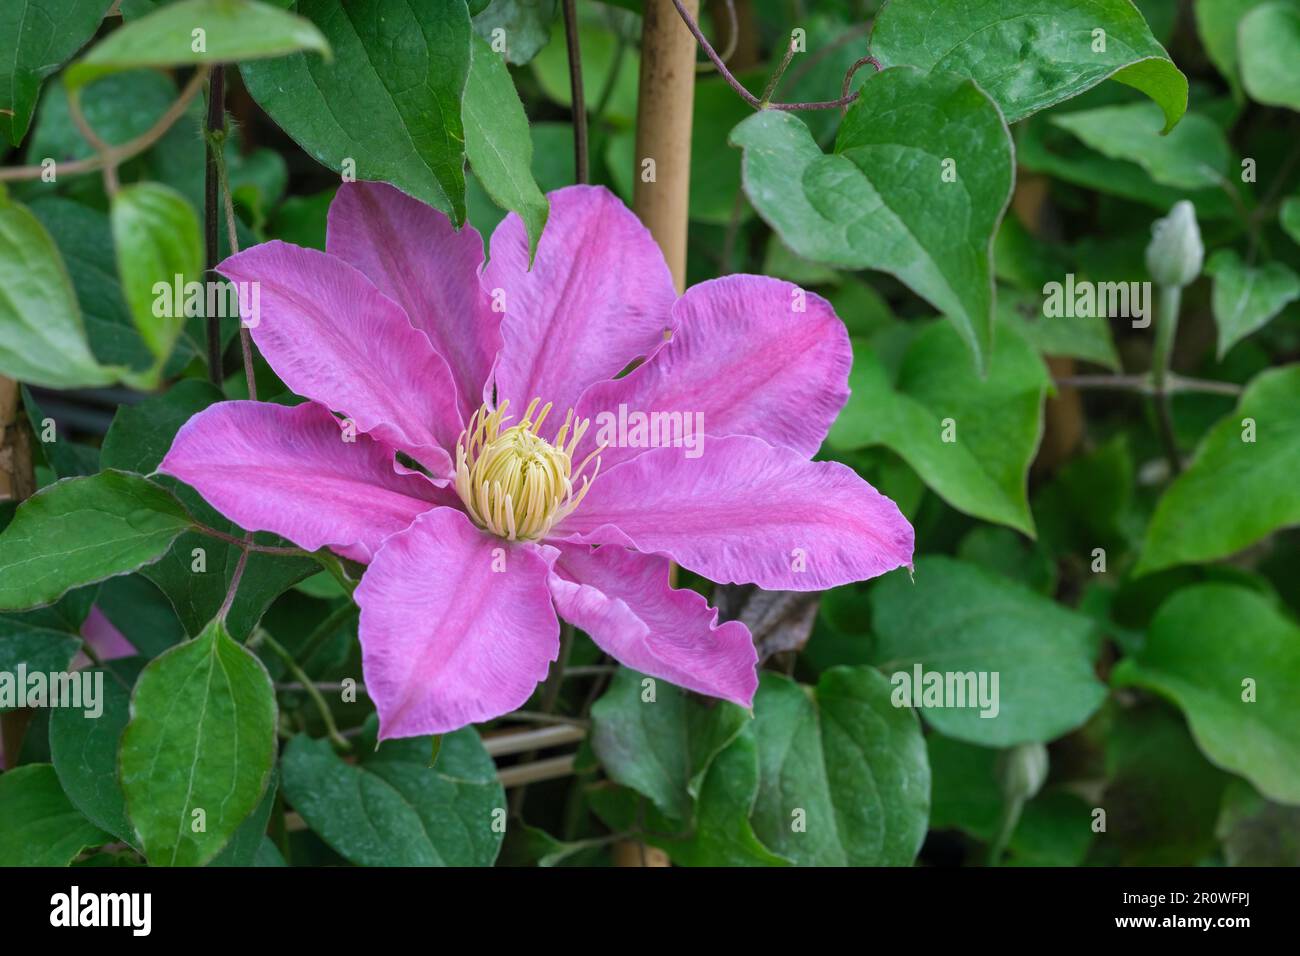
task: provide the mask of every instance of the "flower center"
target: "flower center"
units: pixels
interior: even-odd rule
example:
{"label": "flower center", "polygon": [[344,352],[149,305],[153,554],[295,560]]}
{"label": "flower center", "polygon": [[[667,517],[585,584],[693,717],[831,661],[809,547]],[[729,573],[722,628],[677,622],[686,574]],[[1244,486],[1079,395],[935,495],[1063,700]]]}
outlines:
{"label": "flower center", "polygon": [[[506,428],[508,400],[494,410],[485,404],[476,411],[458,441],[456,452],[456,489],[471,519],[490,533],[512,540],[537,540],[543,538],[553,526],[577,508],[599,471],[598,448],[574,469],[571,456],[590,425],[590,419],[575,423],[571,408],[552,442],[541,438],[538,433],[552,406],[548,402],[533,419],[540,398],[533,398],[520,422]],[[582,473],[595,457],[595,467],[589,476]],[[575,493],[574,484],[581,478],[581,484]]]}

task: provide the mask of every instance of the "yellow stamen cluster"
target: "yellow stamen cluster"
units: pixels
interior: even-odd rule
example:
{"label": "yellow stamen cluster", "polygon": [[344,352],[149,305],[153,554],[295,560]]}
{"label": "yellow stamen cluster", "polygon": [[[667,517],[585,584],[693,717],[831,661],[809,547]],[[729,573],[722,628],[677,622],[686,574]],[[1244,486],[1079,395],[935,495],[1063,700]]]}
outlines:
{"label": "yellow stamen cluster", "polygon": [[[475,412],[456,446],[456,489],[470,517],[483,529],[509,540],[539,540],[579,505],[599,471],[598,448],[574,468],[571,459],[591,420],[575,423],[571,408],[552,442],[542,439],[538,433],[552,406],[548,402],[533,419],[541,399],[533,398],[519,424],[502,428],[511,416],[507,416],[508,400],[494,410],[485,405]],[[595,457],[595,466],[590,476],[581,474]],[[582,483],[575,493],[574,485],[580,478]]]}

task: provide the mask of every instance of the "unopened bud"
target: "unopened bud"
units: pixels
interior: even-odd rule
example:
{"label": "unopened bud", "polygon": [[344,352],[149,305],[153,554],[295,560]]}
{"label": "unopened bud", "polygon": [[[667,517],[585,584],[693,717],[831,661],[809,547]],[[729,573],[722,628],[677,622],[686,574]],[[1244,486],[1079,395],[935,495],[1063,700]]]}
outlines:
{"label": "unopened bud", "polygon": [[1192,202],[1180,199],[1173,207],[1168,216],[1155,222],[1152,228],[1153,237],[1146,251],[1146,261],[1149,274],[1159,286],[1184,288],[1198,277],[1203,267],[1204,249]]}

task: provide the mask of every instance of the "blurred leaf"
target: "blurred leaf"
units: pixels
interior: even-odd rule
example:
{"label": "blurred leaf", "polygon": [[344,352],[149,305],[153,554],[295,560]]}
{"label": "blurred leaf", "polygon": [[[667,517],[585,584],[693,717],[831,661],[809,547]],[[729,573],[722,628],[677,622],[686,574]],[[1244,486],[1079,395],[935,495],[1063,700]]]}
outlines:
{"label": "blurred leaf", "polygon": [[1130,104],[1075,111],[1050,117],[1053,124],[1068,131],[1089,147],[1112,159],[1131,161],[1142,167],[1156,183],[1182,190],[1217,188],[1224,184],[1231,156],[1224,134],[1212,121],[1196,113],[1187,113],[1176,129],[1166,135],[1160,133],[1159,109],[1152,103],[1140,102]]}
{"label": "blurred leaf", "polygon": [[67,69],[64,82],[73,91],[98,78],[119,71],[141,67],[162,67],[243,61],[280,56],[305,49],[329,56],[330,48],[324,37],[309,21],[271,5],[253,0],[180,0],[125,24],[92,48],[91,52]]}
{"label": "blurred leaf", "polygon": [[113,840],[77,811],[62,791],[54,769],[50,764],[38,763],[21,766],[0,775],[0,866],[66,866],[86,848],[100,846]]}
{"label": "blurred leaf", "polygon": [[968,532],[959,545],[957,555],[962,561],[995,571],[1041,594],[1051,597],[1055,591],[1057,580],[1056,566],[1041,544],[1026,538],[1007,528],[979,526]]}
{"label": "blurred leaf", "polygon": [[919,333],[905,353],[896,390],[890,386],[878,358],[860,342],[856,342],[850,399],[832,428],[827,442],[836,448],[854,449],[883,444],[904,459],[939,496],[963,512],[1033,535],[1033,520],[1028,508],[1027,473],[1041,437],[1042,406],[1049,380],[1043,362],[1020,336],[1004,326],[990,360],[987,377],[981,378],[966,359],[966,351],[956,332],[946,323],[932,323]]}
{"label": "blurred leaf", "polygon": [[[84,119],[101,139],[110,144],[120,145],[146,133],[162,116],[177,96],[175,85],[166,75],[150,70],[137,70],[110,76],[83,93],[80,102]],[[67,92],[62,84],[52,84],[44,93],[26,149],[26,162],[36,166],[49,157],[59,163],[91,157],[95,151],[72,120]]]}
{"label": "blurred leaf", "polygon": [[51,603],[70,589],[131,571],[159,559],[179,534],[193,523],[183,506],[170,492],[137,475],[109,469],[91,477],[64,479],[38,492],[21,505],[0,539],[0,609],[21,609]]}
{"label": "blurred leaf", "polygon": [[1293,690],[1300,685],[1300,628],[1255,592],[1233,585],[1209,584],[1183,589],[1161,607],[1152,623],[1145,643],[1136,656],[1121,661],[1111,676],[1115,686],[1143,686],[1171,700],[1183,710],[1198,745],[1215,764],[1249,779],[1267,798],[1290,804],[1300,804],[1300,742],[1295,731],[1300,725],[1300,701]]}
{"label": "blurred leaf", "polygon": [[1292,196],[1283,201],[1279,210],[1279,222],[1283,229],[1294,242],[1300,245],[1300,196]]}
{"label": "blurred leaf", "polygon": [[1277,0],[1256,7],[1242,17],[1238,29],[1239,60],[1243,85],[1252,99],[1268,105],[1286,107],[1300,112],[1300,72],[1295,68],[1300,59],[1300,11],[1293,3]]}
{"label": "blurred leaf", "polygon": [[356,765],[346,763],[332,751],[329,742],[299,735],[287,744],[282,763],[284,795],[317,835],[351,862],[364,866],[491,866],[499,851],[503,829],[495,825],[497,816],[504,825],[505,797],[493,763],[471,727],[445,735],[436,767],[428,768],[429,737],[386,741],[372,754],[373,745],[359,748],[362,758]]}
{"label": "blurred leaf", "polygon": [[1222,359],[1234,344],[1265,325],[1287,305],[1300,297],[1300,278],[1287,266],[1279,262],[1267,262],[1260,266],[1248,266],[1233,249],[1225,248],[1213,252],[1205,266],[1205,272],[1214,278],[1212,301],[1213,311],[1218,330],[1218,359]]}
{"label": "blurred leaf", "polygon": [[0,298],[0,328],[5,332],[0,340],[0,374],[26,383],[54,388],[69,388],[105,385],[115,380],[115,370],[99,366],[89,348],[71,280],[56,245],[38,219],[28,209],[8,199],[0,187],[0,287],[7,293]]}
{"label": "blurred leaf", "polygon": [[1043,301],[1041,294],[1024,293],[1013,289],[1002,288],[998,290],[996,315],[999,322],[1013,327],[1044,356],[1067,357],[1096,363],[1114,371],[1120,369],[1120,362],[1106,316],[1056,318],[1044,316]]}
{"label": "blurred leaf", "polygon": [[1033,0],[1003,0],[999,3],[963,5],[959,13],[948,9],[943,0],[892,0],[877,16],[871,38],[871,49],[886,67],[902,64],[971,76],[990,94],[1011,123],[1085,91],[1109,78],[1142,91],[1162,108],[1166,133],[1173,128],[1187,107],[1188,82],[1150,32],[1145,20],[1129,0],[1084,0],[1067,5],[1038,3]]}
{"label": "blurred leaf", "polygon": [[1199,37],[1208,57],[1238,95],[1240,90],[1240,78],[1238,74],[1238,24],[1245,14],[1260,4],[1264,0],[1198,0],[1193,6]]}
{"label": "blurred leaf", "polygon": [[533,149],[527,120],[511,77],[502,59],[482,40],[475,36],[472,43],[472,61],[462,100],[466,154],[476,177],[499,206],[520,215],[529,237],[530,257],[534,256],[549,212],[548,200],[540,191],[530,169]]}
{"label": "blurred leaf", "polygon": [[271,776],[276,750],[277,707],[272,682],[257,657],[231,639],[222,620],[215,618],[199,637],[169,650],[146,666],[137,682],[130,706],[131,719],[121,738],[119,757],[120,775],[130,817],[151,865],[202,865],[215,857],[260,802]]}
{"label": "blurred leaf", "polygon": [[[588,3],[579,7],[579,42],[584,81],[584,93],[586,109],[592,113],[600,106],[605,89],[610,90],[603,119],[623,126],[631,125],[637,111],[640,59],[635,42],[624,39],[621,53],[618,35],[600,13]],[[551,27],[552,40],[538,52],[530,65],[545,95],[564,108],[572,106],[567,51],[562,20],[556,18]]]}
{"label": "blurred leaf", "polygon": [[713,595],[713,602],[717,608],[719,621],[738,620],[750,630],[761,662],[773,654],[800,650],[806,644],[818,611],[820,594],[815,592],[771,591],[762,590],[753,585],[717,585]]}
{"label": "blurred leaf", "polygon": [[877,269],[891,273],[942,311],[969,345],[978,367],[987,368],[992,341],[993,283],[991,273],[991,245],[1009,198],[1013,179],[1012,144],[997,106],[972,82],[949,74],[927,75],[909,67],[884,71],[869,79],[841,125],[833,155],[824,155],[802,122],[787,112],[764,109],[733,129],[730,142],[745,149],[743,171],[746,195],[792,250],[806,258],[833,266]]}
{"label": "blurred leaf", "polygon": [[1135,469],[1127,439],[1122,433],[1094,451],[1073,458],[1035,494],[1033,508],[1043,543],[1056,555],[1071,555],[1090,566],[1093,559],[1092,550],[1099,547],[1107,551],[1110,562],[1129,545],[1129,516],[1132,503]]}
{"label": "blurred leaf", "polygon": [[27,133],[42,82],[95,34],[113,0],[7,0],[0,9],[0,64],[7,65],[0,68],[0,140],[17,146]]}
{"label": "blurred leaf", "polygon": [[1228,866],[1248,866],[1293,867],[1300,866],[1300,807],[1279,805],[1262,797],[1246,782],[1235,778],[1228,784],[1215,832],[1222,844]]}
{"label": "blurred leaf", "polygon": [[322,0],[304,8],[328,39],[336,58],[333,63],[303,52],[279,59],[243,63],[240,70],[251,96],[313,159],[338,172],[349,162],[356,179],[387,182],[449,215],[457,225],[465,220],[464,134],[460,106],[470,66],[471,23],[464,0],[422,0],[414,4],[396,0],[340,0]]}
{"label": "blurred leaf", "polygon": [[[198,218],[186,200],[172,189],[156,183],[142,183],[121,188],[112,199],[111,223],[122,289],[141,337],[155,357],[155,369],[161,369],[170,355],[186,319],[187,283],[199,281],[203,273],[204,251]],[[166,289],[165,297],[158,294],[159,283]]]}
{"label": "blurred leaf", "polygon": [[555,19],[558,4],[556,0],[478,0],[481,11],[472,10],[474,29],[483,40],[492,42],[494,30],[502,29],[506,47],[504,51],[506,61],[515,65],[529,63],[550,40],[552,23]]}
{"label": "blurred leaf", "polygon": [[1144,550],[1134,574],[1144,574],[1184,563],[1214,560],[1229,556],[1258,541],[1279,528],[1300,523],[1300,499],[1294,482],[1300,463],[1300,365],[1289,365],[1264,371],[1248,385],[1235,411],[1221,419],[1203,440],[1190,466],[1162,495],[1148,529]]}
{"label": "blurred leaf", "polygon": [[925,836],[930,805],[930,773],[919,723],[909,709],[892,706],[888,681],[874,669],[841,667],[824,672],[815,688],[805,687],[770,672],[763,673],[755,700],[753,732],[759,750],[759,790],[752,817],[755,834],[763,844],[800,865],[861,866],[911,866]]}
{"label": "blurred leaf", "polygon": [[[995,573],[947,557],[935,556],[917,560],[914,583],[899,572],[883,577],[872,593],[875,664],[892,677],[901,705],[918,707],[928,723],[946,735],[980,745],[1004,747],[1022,743],[1051,741],[1082,724],[1099,708],[1107,693],[1092,671],[1099,643],[1093,621]],[[918,666],[924,676],[934,672],[950,687],[949,675],[985,676],[991,704],[986,711],[979,700],[946,700],[938,707],[917,705],[925,686],[917,686],[914,677]],[[966,679],[963,694],[974,688]]]}

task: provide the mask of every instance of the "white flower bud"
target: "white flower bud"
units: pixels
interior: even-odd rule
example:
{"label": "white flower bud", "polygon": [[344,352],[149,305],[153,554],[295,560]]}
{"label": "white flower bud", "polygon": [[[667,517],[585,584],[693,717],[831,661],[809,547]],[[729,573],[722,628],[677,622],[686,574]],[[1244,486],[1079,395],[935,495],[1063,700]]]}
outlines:
{"label": "white flower bud", "polygon": [[1146,250],[1146,264],[1153,281],[1164,287],[1186,287],[1201,274],[1204,257],[1204,248],[1192,203],[1181,199],[1173,207],[1168,216],[1155,222],[1152,227],[1153,237]]}
{"label": "white flower bud", "polygon": [[996,771],[1003,797],[1009,800],[1028,800],[1037,794],[1046,780],[1048,769],[1048,751],[1042,743],[1028,743],[1011,747],[1003,751],[999,758]]}

